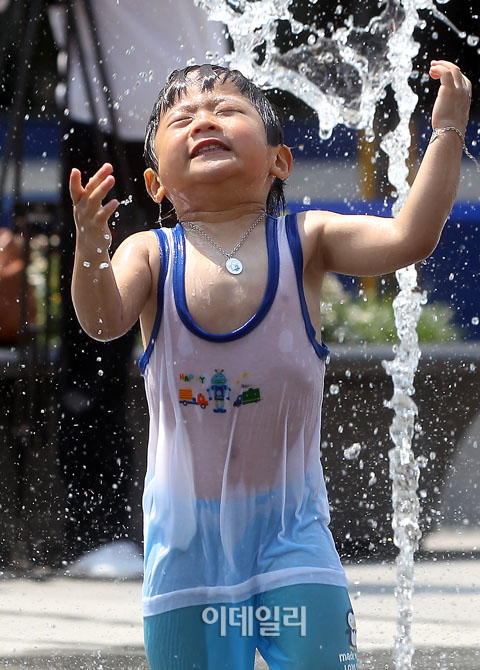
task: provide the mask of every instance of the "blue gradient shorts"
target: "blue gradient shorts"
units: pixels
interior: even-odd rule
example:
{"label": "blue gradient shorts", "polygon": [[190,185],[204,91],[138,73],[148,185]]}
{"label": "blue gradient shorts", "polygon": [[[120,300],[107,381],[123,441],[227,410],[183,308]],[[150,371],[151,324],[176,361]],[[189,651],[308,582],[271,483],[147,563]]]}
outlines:
{"label": "blue gradient shorts", "polygon": [[357,670],[356,626],[347,589],[337,586],[318,584],[300,584],[267,591],[238,603],[223,603],[187,607],[144,618],[145,649],[151,670],[253,670],[257,648],[260,652],[271,670]]}

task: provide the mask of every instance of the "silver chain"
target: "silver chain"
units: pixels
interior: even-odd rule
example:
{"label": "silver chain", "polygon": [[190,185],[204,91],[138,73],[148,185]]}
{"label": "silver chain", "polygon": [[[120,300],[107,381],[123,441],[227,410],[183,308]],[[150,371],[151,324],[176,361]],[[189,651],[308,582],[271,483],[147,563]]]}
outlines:
{"label": "silver chain", "polygon": [[228,259],[229,259],[235,254],[245,241],[248,236],[262,219],[267,215],[264,211],[251,225],[240,240],[230,252],[227,252],[221,247],[206,233],[198,226],[192,222],[187,221],[185,222],[180,222],[182,226],[184,226],[196,232],[202,236],[208,241],[220,252]]}
{"label": "silver chain", "polygon": [[435,139],[443,134],[448,131],[453,131],[457,133],[460,138],[462,142],[462,147],[464,152],[474,163],[478,172],[480,172],[480,165],[476,158],[472,154],[468,149],[465,142],[465,135],[457,128],[453,126],[449,126],[438,129],[434,128],[429,143],[432,143]]}

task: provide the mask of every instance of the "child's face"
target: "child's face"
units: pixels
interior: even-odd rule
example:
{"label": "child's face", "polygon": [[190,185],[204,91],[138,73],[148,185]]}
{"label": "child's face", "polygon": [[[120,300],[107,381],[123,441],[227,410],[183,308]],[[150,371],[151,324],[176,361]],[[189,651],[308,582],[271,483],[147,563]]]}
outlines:
{"label": "child's face", "polygon": [[267,195],[274,177],[279,176],[276,172],[276,158],[280,147],[269,147],[263,122],[257,111],[232,82],[217,83],[211,91],[202,91],[192,80],[192,85],[173,107],[167,110],[161,118],[155,140],[155,147],[158,160],[158,182],[164,190],[162,196],[167,195],[175,206],[175,200],[185,201],[186,195],[209,185],[222,185],[246,191],[256,188]]}

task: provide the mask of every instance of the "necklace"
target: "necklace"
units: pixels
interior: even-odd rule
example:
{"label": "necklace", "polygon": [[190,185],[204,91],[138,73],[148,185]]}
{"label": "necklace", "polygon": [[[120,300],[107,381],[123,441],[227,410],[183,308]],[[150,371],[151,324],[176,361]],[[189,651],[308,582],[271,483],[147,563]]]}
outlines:
{"label": "necklace", "polygon": [[246,231],[240,240],[230,252],[227,252],[221,247],[206,233],[198,226],[192,222],[180,222],[182,226],[194,231],[202,236],[227,258],[225,265],[228,272],[233,275],[239,275],[243,270],[243,263],[237,258],[233,256],[243,244],[248,236],[262,219],[266,216],[266,212],[262,212]]}

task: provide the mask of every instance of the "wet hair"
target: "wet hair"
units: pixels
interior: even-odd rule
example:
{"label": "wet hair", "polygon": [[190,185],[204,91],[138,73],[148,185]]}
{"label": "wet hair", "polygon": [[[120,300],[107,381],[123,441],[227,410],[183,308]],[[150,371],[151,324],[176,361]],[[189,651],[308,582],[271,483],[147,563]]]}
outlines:
{"label": "wet hair", "polygon": [[[278,146],[283,144],[284,137],[283,128],[278,111],[269,100],[264,92],[239,71],[216,65],[205,64],[203,65],[192,65],[180,70],[176,70],[171,73],[157,98],[147,125],[144,148],[144,157],[147,167],[158,170],[158,162],[155,150],[155,139],[161,117],[171,108],[175,105],[193,84],[200,87],[201,91],[211,91],[217,82],[221,84],[230,81],[234,84],[242,95],[249,100],[258,113],[265,127],[268,146]],[[284,182],[276,176],[267,197],[266,209],[268,214],[276,215],[284,211],[285,207]],[[197,73],[194,78],[188,76],[193,72]],[[164,208],[162,203],[162,218],[164,218]]]}

